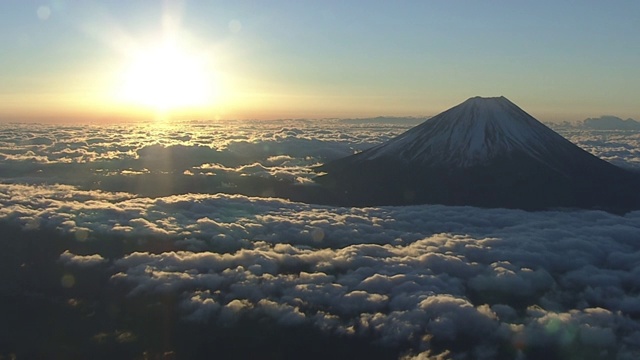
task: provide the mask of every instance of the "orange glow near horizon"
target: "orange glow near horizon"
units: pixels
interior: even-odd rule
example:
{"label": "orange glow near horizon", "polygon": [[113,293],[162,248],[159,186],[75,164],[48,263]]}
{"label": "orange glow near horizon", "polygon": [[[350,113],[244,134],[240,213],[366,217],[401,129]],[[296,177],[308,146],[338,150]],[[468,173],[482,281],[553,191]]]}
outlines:
{"label": "orange glow near horizon", "polygon": [[[531,2],[525,12],[520,5],[488,6],[441,3],[436,12],[424,1],[400,8],[378,1],[363,18],[362,7],[345,2],[308,6],[284,4],[165,1],[144,2],[108,1],[71,2],[54,0],[47,5],[23,1],[8,2],[0,14],[0,49],[0,122],[56,122],[93,123],[147,121],[304,119],[432,116],[471,97],[504,95],[540,120],[548,122],[579,121],[604,114],[640,119],[636,96],[640,91],[640,82],[634,82],[639,56],[633,29],[638,23],[630,6],[613,7],[597,2],[578,9],[582,16],[571,16],[575,26],[565,26],[565,12],[545,11],[546,6]],[[565,8],[571,14],[577,9]]]}

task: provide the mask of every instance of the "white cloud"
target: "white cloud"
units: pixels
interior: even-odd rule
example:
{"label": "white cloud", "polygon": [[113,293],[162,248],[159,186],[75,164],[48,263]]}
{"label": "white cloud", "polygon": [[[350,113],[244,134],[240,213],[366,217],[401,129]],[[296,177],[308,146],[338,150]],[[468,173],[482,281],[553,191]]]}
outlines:
{"label": "white cloud", "polygon": [[[308,166],[324,158],[350,153],[401,131],[399,126],[332,128],[301,122],[274,122],[261,127],[224,122],[201,132],[118,126],[99,128],[35,127],[27,138],[15,135],[26,131],[17,125],[2,125],[6,135],[0,146],[0,220],[35,229],[63,232],[86,248],[107,238],[133,245],[121,254],[68,250],[60,254],[60,262],[69,267],[97,266],[111,272],[111,283],[128,286],[131,296],[173,293],[178,296],[180,314],[188,320],[232,322],[243,314],[257,314],[275,319],[283,326],[310,325],[327,332],[401,346],[414,358],[495,358],[502,350],[521,358],[546,347],[559,353],[594,354],[607,358],[636,358],[640,351],[640,246],[640,210],[620,216],[598,211],[555,211],[531,213],[515,210],[436,206],[340,208],[234,195],[185,194],[151,198],[124,192],[79,190],[88,173],[96,189],[106,189],[112,175],[115,183],[126,176],[131,191],[180,179],[160,172],[177,166],[181,177],[186,169],[196,178],[210,172],[227,180],[243,176],[283,179],[309,179]],[[636,135],[619,133],[604,135],[569,129],[571,138],[597,154],[607,154],[632,166],[639,158]],[[98,167],[104,170],[101,176],[91,173]]]}
{"label": "white cloud", "polygon": [[106,263],[107,260],[98,254],[86,255],[83,256],[74,254],[67,250],[60,255],[60,261],[67,266],[90,267]]}
{"label": "white cloud", "polygon": [[559,133],[579,146],[595,155],[616,165],[636,170],[640,170],[640,131],[613,131],[599,131],[587,130],[583,128],[562,128]]}
{"label": "white cloud", "polygon": [[[199,316],[220,317],[229,322],[238,311],[255,311],[275,317],[284,324],[307,322],[336,333],[375,334],[378,340],[395,345],[411,338],[417,349],[427,346],[431,339],[442,341],[464,339],[468,345],[492,355],[490,344],[511,343],[514,337],[522,336],[528,347],[549,344],[560,347],[601,336],[600,342],[592,341],[589,346],[611,351],[609,347],[620,346],[640,325],[629,319],[638,309],[635,277],[627,269],[635,271],[640,261],[640,254],[630,236],[640,228],[640,214],[636,212],[621,216],[595,211],[529,213],[515,210],[462,208],[426,206],[354,209],[321,207],[275,200],[254,199],[238,196],[220,196],[185,195],[158,199],[129,199],[115,205],[136,209],[132,204],[146,204],[145,213],[179,245],[188,239],[201,241],[198,252],[133,253],[115,261],[118,271],[113,280],[133,285],[133,293],[175,291],[183,293],[184,316],[194,320]],[[548,335],[548,328],[556,323],[562,319],[562,326],[576,327],[562,330],[573,342],[564,342]],[[226,238],[225,253],[214,252],[221,235]],[[127,222],[137,232],[150,227],[136,220]],[[311,236],[310,229],[321,229],[325,236],[320,240]],[[624,259],[614,269],[610,263],[620,257]],[[453,347],[451,351],[463,353],[471,349]],[[635,347],[626,344],[628,351],[638,351]],[[434,337],[423,339],[424,332]]]}

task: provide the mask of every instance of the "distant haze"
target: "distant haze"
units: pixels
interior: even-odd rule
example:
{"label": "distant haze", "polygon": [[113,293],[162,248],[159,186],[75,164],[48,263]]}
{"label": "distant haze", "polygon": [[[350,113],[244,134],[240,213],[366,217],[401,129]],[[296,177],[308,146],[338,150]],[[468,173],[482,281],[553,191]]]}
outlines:
{"label": "distant haze", "polygon": [[598,118],[589,118],[584,120],[582,125],[588,128],[596,130],[640,130],[640,122],[633,119],[628,119],[624,120],[618,117],[614,116],[602,116]]}

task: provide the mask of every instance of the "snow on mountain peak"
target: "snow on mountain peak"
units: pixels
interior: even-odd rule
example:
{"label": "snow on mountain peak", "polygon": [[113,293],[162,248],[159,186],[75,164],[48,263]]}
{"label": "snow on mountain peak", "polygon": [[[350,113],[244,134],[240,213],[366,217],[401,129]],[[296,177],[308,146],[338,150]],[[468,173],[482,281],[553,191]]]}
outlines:
{"label": "snow on mountain peak", "polygon": [[387,142],[362,153],[360,159],[369,160],[380,158],[392,158],[411,163],[428,163],[434,165],[465,167],[481,164],[500,156],[507,156],[515,151],[523,152],[542,161],[549,152],[550,147],[565,146],[571,143],[541,123],[504,97],[474,97],[432,118]]}
{"label": "snow on mountain peak", "polygon": [[596,208],[622,212],[640,208],[640,197],[637,191],[640,177],[596,157],[567,140],[535,119],[504,97],[485,98],[474,97],[428,120],[393,139],[360,153],[332,161],[319,167],[318,183],[325,187],[340,204],[346,206],[397,205],[428,203],[436,204],[518,208],[535,210],[564,207]]}

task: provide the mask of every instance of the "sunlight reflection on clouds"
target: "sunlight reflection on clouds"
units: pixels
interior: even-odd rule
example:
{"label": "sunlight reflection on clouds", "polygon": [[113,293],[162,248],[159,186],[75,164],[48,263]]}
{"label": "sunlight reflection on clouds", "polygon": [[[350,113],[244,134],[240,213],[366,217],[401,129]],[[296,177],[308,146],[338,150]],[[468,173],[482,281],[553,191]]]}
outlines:
{"label": "sunlight reflection on clouds", "polygon": [[[305,121],[279,121],[262,123],[232,122],[157,128],[149,125],[92,127],[1,125],[0,133],[0,220],[20,225],[27,231],[55,231],[68,234],[77,246],[60,253],[59,260],[66,272],[59,283],[68,289],[76,286],[75,271],[99,269],[108,273],[112,284],[125,286],[131,297],[173,292],[178,296],[180,316],[191,321],[232,323],[244,314],[261,314],[285,326],[310,325],[329,333],[367,338],[374,342],[406,347],[408,357],[434,358],[443,351],[453,356],[491,359],[507,349],[515,356],[526,349],[561,349],[563,353],[595,353],[602,357],[635,358],[640,354],[640,292],[640,211],[619,216],[599,211],[554,211],[540,212],[431,205],[396,207],[341,208],[235,195],[192,193],[147,198],[134,192],[106,190],[107,179],[141,179],[135,186],[146,188],[174,173],[186,177],[217,177],[232,181],[238,176],[312,181],[310,166],[364,149],[403,131],[407,125],[357,125],[336,121],[316,125]],[[639,163],[637,132],[592,132],[577,128],[565,128],[567,137],[590,151],[632,168]],[[119,255],[81,252],[85,245],[107,240],[128,242],[130,249]],[[89,177],[96,187],[82,186]]]}

